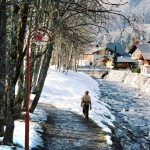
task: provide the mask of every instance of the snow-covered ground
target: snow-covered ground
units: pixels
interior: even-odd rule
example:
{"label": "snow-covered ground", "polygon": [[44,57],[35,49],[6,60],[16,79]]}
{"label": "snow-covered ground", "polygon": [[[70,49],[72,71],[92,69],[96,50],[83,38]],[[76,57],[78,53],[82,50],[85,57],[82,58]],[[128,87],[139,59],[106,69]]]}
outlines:
{"label": "snow-covered ground", "polygon": [[[43,143],[42,138],[41,138],[39,133],[37,132],[40,131],[42,132],[42,129],[40,125],[37,124],[47,119],[47,115],[46,112],[40,109],[36,109],[34,113],[35,114],[30,114],[30,120],[31,118],[32,122],[30,122],[30,137],[29,142],[30,148],[36,147],[38,145],[42,145]],[[21,120],[16,120],[15,123],[14,137],[13,141],[16,145],[17,144],[21,146],[17,147],[17,150],[24,150],[25,136],[25,122]],[[0,150],[12,150],[13,146],[0,145]],[[4,140],[3,139],[3,137],[0,137],[0,141]]]}
{"label": "snow-covered ground", "polygon": [[[87,90],[91,93],[90,94],[92,101],[92,109],[90,112],[89,117],[95,121],[103,130],[107,132],[111,132],[111,130],[102,122],[106,122],[110,125],[113,126],[112,121],[116,118],[110,113],[109,108],[109,106],[100,100],[99,95],[99,86],[97,82],[89,76],[83,73],[79,72],[77,72],[69,71],[67,75],[66,76],[63,72],[59,72],[55,71],[54,67],[50,67],[48,71],[47,77],[44,86],[41,97],[39,102],[42,103],[51,104],[58,108],[72,111],[78,114],[82,114],[81,102],[81,98],[85,91]],[[41,126],[37,122],[46,120],[47,114],[42,110],[36,109],[34,113],[35,114],[31,114],[31,118],[34,122],[30,122],[30,139],[29,144],[30,148],[32,148],[42,144],[43,142],[41,138],[39,133],[36,131],[42,131]],[[19,144],[19,145],[24,148],[17,148],[17,150],[21,150],[24,149],[25,125],[23,121],[17,120],[15,123],[14,137],[13,141],[15,144]],[[10,150],[13,148],[9,146],[0,145],[0,150]],[[109,136],[106,136],[107,141],[110,145],[112,143]],[[2,137],[0,140],[4,139]]]}

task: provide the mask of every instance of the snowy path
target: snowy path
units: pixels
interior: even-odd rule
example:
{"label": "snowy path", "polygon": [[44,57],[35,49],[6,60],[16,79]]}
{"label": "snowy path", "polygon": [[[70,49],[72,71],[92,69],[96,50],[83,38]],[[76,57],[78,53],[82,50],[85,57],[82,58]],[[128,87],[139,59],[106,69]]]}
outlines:
{"label": "snowy path", "polygon": [[45,104],[39,104],[39,109],[43,109],[47,112],[48,116],[47,120],[43,125],[44,132],[43,133],[44,144],[42,150],[93,150],[111,150],[112,148],[107,144],[106,143],[105,135],[106,133],[98,126],[91,120],[85,121],[81,115],[77,115],[76,113],[69,111],[58,109],[52,106]]}
{"label": "snowy path", "polygon": [[100,79],[98,81],[100,85],[100,100],[110,105],[112,114],[116,117],[114,124],[116,127],[114,131],[113,131],[115,135],[115,138],[119,138],[122,146],[125,150],[149,150],[150,148],[150,95],[144,93],[136,89],[132,88],[127,85],[120,83],[108,81]]}

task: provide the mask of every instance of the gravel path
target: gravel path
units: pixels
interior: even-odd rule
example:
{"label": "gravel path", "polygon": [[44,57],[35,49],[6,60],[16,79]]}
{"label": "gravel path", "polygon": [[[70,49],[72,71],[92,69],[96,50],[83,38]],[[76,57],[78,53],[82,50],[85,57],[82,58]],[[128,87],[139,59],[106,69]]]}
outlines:
{"label": "gravel path", "polygon": [[100,130],[102,129],[96,125],[92,120],[86,121],[83,118],[83,117],[72,112],[58,109],[47,105],[42,104],[41,106],[40,104],[40,108],[44,109],[49,115],[47,120],[43,125],[44,132],[43,134],[44,146],[41,150],[111,150],[111,147],[106,144],[105,135],[104,131]]}

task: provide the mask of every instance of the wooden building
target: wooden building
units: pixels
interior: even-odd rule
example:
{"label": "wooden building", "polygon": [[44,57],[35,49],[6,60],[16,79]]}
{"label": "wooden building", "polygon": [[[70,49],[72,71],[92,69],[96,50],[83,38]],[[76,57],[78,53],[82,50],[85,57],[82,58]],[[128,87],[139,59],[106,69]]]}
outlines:
{"label": "wooden building", "polygon": [[139,65],[141,69],[141,73],[146,75],[150,75],[150,44],[149,43],[147,44],[137,44],[136,46],[139,51],[140,51],[140,55],[138,61],[140,62]]}
{"label": "wooden building", "polygon": [[78,61],[80,61],[79,65],[82,66],[89,66],[93,64],[94,60],[98,59],[100,55],[99,54],[99,50],[100,52],[99,47],[97,47],[93,46],[93,47],[86,51],[80,56],[80,60]]}
{"label": "wooden building", "polygon": [[137,48],[140,52],[139,58],[138,59],[142,61],[143,61],[143,65],[150,65],[150,44],[137,44],[136,46]]}

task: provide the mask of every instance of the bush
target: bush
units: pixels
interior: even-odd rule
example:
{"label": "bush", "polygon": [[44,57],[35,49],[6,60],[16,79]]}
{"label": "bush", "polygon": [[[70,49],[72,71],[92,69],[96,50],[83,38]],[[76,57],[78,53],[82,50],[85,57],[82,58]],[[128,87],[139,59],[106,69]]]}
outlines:
{"label": "bush", "polygon": [[134,73],[140,73],[140,68],[135,68],[130,70],[133,72]]}

